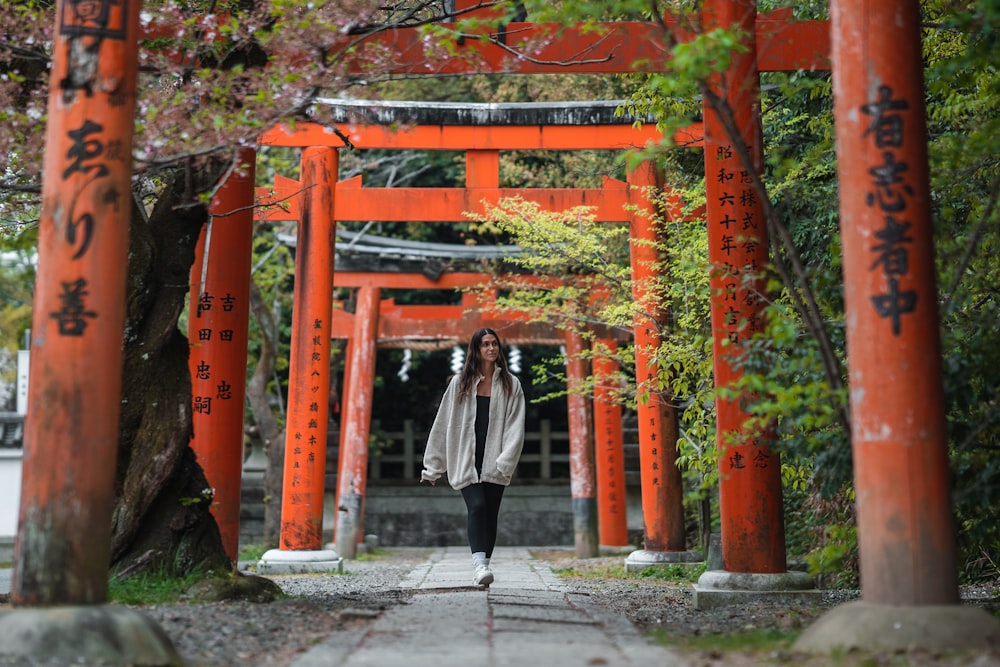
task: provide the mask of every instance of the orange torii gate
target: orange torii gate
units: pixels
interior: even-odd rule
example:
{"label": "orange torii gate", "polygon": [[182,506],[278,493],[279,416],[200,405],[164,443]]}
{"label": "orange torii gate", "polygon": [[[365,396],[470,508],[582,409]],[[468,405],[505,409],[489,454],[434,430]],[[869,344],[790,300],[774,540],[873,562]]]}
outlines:
{"label": "orange torii gate", "polygon": [[[661,136],[650,123],[635,129],[629,119],[615,116],[616,102],[549,105],[515,104],[446,105],[406,103],[406,118],[417,118],[416,124],[390,133],[384,126],[343,124],[337,129],[359,148],[466,150],[466,188],[362,188],[361,176],[337,183],[332,215],[335,220],[432,221],[464,221],[468,211],[484,212],[486,204],[517,196],[538,202],[553,211],[584,205],[593,207],[597,221],[630,221],[626,206],[644,203],[647,192],[607,177],[602,188],[573,188],[543,189],[499,188],[499,150],[569,150],[574,149],[621,150],[660,141]],[[597,522],[590,420],[577,420],[578,439],[571,438],[571,486],[574,499],[576,549],[580,555],[596,555],[598,548]],[[293,132],[279,129],[265,134],[262,143],[296,146],[340,143],[338,136],[314,125],[299,124]],[[339,507],[348,509],[346,519],[354,532],[360,522],[358,493],[345,497],[346,489],[361,489],[359,478],[362,467],[352,458],[339,468],[351,479],[340,478]],[[287,178],[277,179],[273,190],[260,193],[268,201],[289,202],[284,206],[262,211],[260,216],[272,219],[297,218],[293,194],[304,186]],[[644,515],[648,535],[667,532],[656,526],[667,518],[681,515],[682,489],[675,483],[668,494],[676,508],[667,508],[665,503],[650,505]],[[697,142],[701,129],[696,125],[679,132],[675,140],[683,145]],[[640,418],[640,439],[657,442],[657,436],[647,432],[663,420]],[[371,107],[373,103],[337,104],[345,118]],[[338,528],[338,547],[353,552],[353,538],[346,538]],[[633,216],[632,225],[652,226],[650,216]],[[362,449],[344,442],[342,458]],[[644,455],[642,464],[657,468],[658,462]],[[647,477],[660,485],[666,478],[657,473]],[[640,406],[640,410],[664,410],[666,405]],[[649,489],[644,497],[655,498],[663,493]],[[674,442],[667,447],[653,446],[653,451],[673,450]],[[391,103],[379,106],[383,115],[392,107]],[[678,554],[687,554],[682,547],[670,546]],[[361,433],[358,429],[344,428],[347,434]],[[364,360],[353,350],[349,359]],[[658,551],[666,551],[667,545],[657,542]],[[686,555],[669,560],[691,560]]]}
{"label": "orange torii gate", "polygon": [[[337,513],[335,535],[336,550],[342,556],[353,558],[362,533],[368,457],[367,446],[370,433],[370,411],[360,409],[371,405],[373,398],[372,371],[376,349],[381,346],[406,347],[433,341],[461,346],[471,331],[488,326],[500,332],[506,344],[561,344],[564,338],[549,325],[519,321],[509,315],[501,317],[479,307],[480,301],[473,294],[464,294],[461,305],[397,305],[393,299],[377,300],[382,289],[455,289],[487,284],[491,278],[487,274],[448,273],[435,280],[418,273],[338,272],[335,276],[335,286],[359,289],[355,314],[347,313],[340,304],[335,304],[332,317],[331,338],[348,339],[347,367],[344,373],[342,400],[344,404],[336,497]],[[372,331],[365,331],[366,324]]]}

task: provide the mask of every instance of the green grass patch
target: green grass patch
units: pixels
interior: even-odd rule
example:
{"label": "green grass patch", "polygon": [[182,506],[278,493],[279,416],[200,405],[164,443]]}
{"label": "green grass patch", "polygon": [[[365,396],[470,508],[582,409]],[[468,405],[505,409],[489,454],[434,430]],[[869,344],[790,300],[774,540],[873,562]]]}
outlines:
{"label": "green grass patch", "polygon": [[660,565],[643,569],[633,575],[640,578],[647,578],[682,583],[695,583],[698,579],[706,570],[706,565],[702,563],[688,565],[682,564],[672,564]]}
{"label": "green grass patch", "polygon": [[259,561],[264,554],[272,548],[264,544],[250,544],[248,545],[241,545],[238,557],[238,561]]}
{"label": "green grass patch", "polygon": [[776,628],[758,628],[723,634],[709,634],[694,636],[670,635],[666,629],[656,628],[649,632],[656,642],[666,647],[689,651],[738,652],[757,652],[766,653],[790,648],[801,632]]}
{"label": "green grass patch", "polygon": [[553,572],[559,576],[570,577],[600,579],[624,579],[628,577],[623,564],[600,564],[583,568],[567,567],[569,568],[553,568]]}
{"label": "green grass patch", "polygon": [[356,555],[354,560],[361,561],[378,561],[386,559],[389,555],[388,552],[381,548],[376,547],[374,548],[370,548],[362,552],[359,551]]}
{"label": "green grass patch", "polygon": [[114,576],[109,579],[108,597],[110,602],[129,605],[149,605],[168,604],[177,602],[185,591],[193,584],[207,575],[203,572],[193,571],[182,576],[171,576],[161,571],[149,571],[122,580]]}
{"label": "green grass patch", "polygon": [[627,573],[624,563],[596,564],[592,566],[560,568],[553,568],[553,572],[559,576],[595,579],[650,579],[680,583],[695,583],[699,577],[705,570],[705,565],[701,563],[689,565],[677,564],[670,564],[646,568],[634,573]]}

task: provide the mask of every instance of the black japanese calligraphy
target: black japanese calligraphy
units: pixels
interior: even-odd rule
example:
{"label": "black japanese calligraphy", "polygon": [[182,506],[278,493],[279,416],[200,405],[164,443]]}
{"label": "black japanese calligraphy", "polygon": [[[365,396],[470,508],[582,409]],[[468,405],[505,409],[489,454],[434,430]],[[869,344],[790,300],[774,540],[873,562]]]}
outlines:
{"label": "black japanese calligraphy", "polygon": [[909,272],[909,247],[914,241],[908,233],[912,224],[901,218],[908,206],[908,201],[913,195],[913,189],[906,179],[910,166],[899,160],[893,150],[902,148],[904,143],[904,118],[900,113],[909,109],[908,101],[894,99],[892,87],[883,84],[878,90],[876,101],[861,106],[861,111],[872,119],[862,136],[873,137],[876,148],[882,149],[881,162],[869,169],[873,187],[866,195],[866,205],[875,207],[883,214],[884,226],[875,232],[876,243],[869,248],[876,256],[868,270],[881,270],[887,281],[887,292],[870,296],[874,310],[879,317],[890,320],[893,336],[899,336],[902,331],[902,316],[916,311],[920,295],[914,290],[902,289],[900,282]]}
{"label": "black japanese calligraphy", "polygon": [[76,220],[72,220],[67,224],[66,231],[66,240],[72,246],[77,245],[78,237],[79,232],[79,246],[76,252],[72,255],[71,259],[78,259],[84,255],[89,247],[93,236],[94,226],[94,219],[91,214],[85,213]]}
{"label": "black japanese calligraphy", "polygon": [[763,469],[768,467],[770,462],[770,458],[768,454],[765,449],[759,449],[753,458],[755,468]]}
{"label": "black japanese calligraphy", "polygon": [[211,414],[211,404],[212,398],[204,396],[194,396],[193,409],[196,413],[202,414],[207,416]]}
{"label": "black japanese calligraphy", "polygon": [[901,116],[896,112],[908,110],[910,105],[904,100],[893,100],[891,87],[884,85],[878,88],[878,98],[874,103],[862,105],[861,111],[873,118],[863,136],[875,135],[875,145],[880,148],[891,147],[898,148],[902,146],[903,140],[903,121]]}
{"label": "black japanese calligraphy", "polygon": [[67,131],[69,137],[74,142],[67,152],[67,157],[71,160],[71,164],[63,172],[63,178],[69,178],[73,173],[80,172],[86,174],[96,169],[95,177],[102,177],[108,175],[108,168],[102,163],[92,164],[93,160],[101,156],[104,151],[103,143],[97,139],[86,137],[93,134],[102,132],[104,128],[100,125],[87,119],[79,129]]}
{"label": "black japanese calligraphy", "polygon": [[210,311],[215,297],[207,292],[199,294],[196,315],[197,317],[201,317],[204,312]]}
{"label": "black japanese calligraphy", "polygon": [[901,316],[915,312],[918,299],[917,291],[911,290],[901,290],[897,278],[891,276],[888,281],[888,289],[887,293],[876,295],[871,297],[875,309],[879,316],[891,319],[893,335],[898,336],[901,332]]}
{"label": "black japanese calligraphy", "polygon": [[97,318],[97,313],[86,309],[85,298],[90,294],[87,290],[88,283],[85,279],[81,278],[71,282],[61,282],[63,292],[58,296],[63,305],[60,310],[49,314],[57,321],[59,334],[65,336],[83,336],[88,323],[87,319]]}

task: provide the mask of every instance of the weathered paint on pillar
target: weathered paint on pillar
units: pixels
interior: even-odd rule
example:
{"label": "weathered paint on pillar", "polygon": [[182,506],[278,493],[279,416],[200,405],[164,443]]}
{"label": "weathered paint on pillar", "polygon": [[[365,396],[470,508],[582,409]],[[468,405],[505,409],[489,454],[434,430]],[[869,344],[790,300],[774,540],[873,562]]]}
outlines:
{"label": "weathered paint on pillar", "polygon": [[912,1],[839,0],[831,3],[834,73],[834,106],[837,144],[850,395],[862,595],[866,602],[888,605],[958,604],[955,533],[950,497],[930,197],[918,2]]}
{"label": "weathered paint on pillar", "polygon": [[[733,362],[741,344],[762,328],[761,315],[765,282],[763,272],[768,262],[768,245],[762,205],[734,148],[741,142],[749,148],[757,170],[762,168],[762,150],[759,98],[759,77],[756,66],[755,31],[756,3],[752,0],[711,0],[706,3],[706,27],[739,28],[745,36],[746,53],[733,53],[729,69],[712,80],[712,88],[732,108],[740,138],[727,137],[720,119],[707,101],[704,108],[706,193],[709,255],[713,270],[710,282],[715,384],[719,390],[732,384],[741,375]],[[741,399],[728,400],[720,394],[717,398],[717,441],[720,477],[720,507],[723,563],[725,571],[743,573],[777,573],[786,571],[786,563],[779,455],[771,449],[771,435],[751,437],[742,430],[748,414],[740,405]]]}
{"label": "weathered paint on pillar", "polygon": [[633,298],[639,309],[633,324],[637,387],[639,394],[636,410],[638,422],[641,488],[644,528],[644,548],[649,551],[684,551],[686,547],[683,500],[683,480],[676,463],[679,427],[675,409],[669,402],[669,390],[660,388],[660,371],[657,361],[657,352],[668,319],[657,286],[662,277],[661,251],[658,246],[660,236],[656,228],[657,210],[651,198],[651,190],[660,186],[654,163],[646,160],[628,174],[630,202],[634,207],[629,212]]}
{"label": "weathered paint on pillar", "polygon": [[38,238],[39,270],[35,290],[21,494],[11,599],[15,605],[98,604],[106,600],[121,394],[122,340],[125,319],[126,273],[131,205],[132,146],[135,105],[139,0],[128,0],[108,6],[99,17],[73,2],[58,2],[50,82],[41,209]]}
{"label": "weathered paint on pillar", "polygon": [[[593,408],[599,537],[600,546],[621,547],[628,545],[627,502],[622,423],[622,406],[617,398],[618,390],[615,375],[618,365],[610,356],[596,354],[593,359],[592,366],[595,383]],[[612,355],[617,349],[617,343],[612,339],[600,339],[600,345]]]}
{"label": "weathered paint on pillar", "polygon": [[588,363],[583,357],[584,342],[580,334],[566,333],[566,342],[568,397],[568,416],[570,445],[570,480],[574,522],[575,553],[577,557],[593,557],[599,554],[597,503],[595,490],[594,447],[591,415],[587,398],[578,388],[588,377]]}
{"label": "weathered paint on pillar", "polygon": [[317,550],[321,548],[327,436],[329,409],[329,371],[332,289],[334,265],[334,236],[333,199],[338,167],[338,154],[333,148],[309,148],[304,150],[301,165],[303,190],[296,248],[296,276],[292,322],[291,355],[283,485],[280,548],[284,550]]}
{"label": "weathered paint on pillar", "polygon": [[349,347],[349,386],[346,393],[348,402],[344,411],[342,449],[338,474],[338,494],[336,536],[336,550],[344,558],[355,558],[362,524],[368,468],[368,453],[375,374],[378,322],[381,290],[376,287],[362,287],[358,289],[354,336]]}
{"label": "weathered paint on pillar", "polygon": [[218,525],[225,553],[233,560],[238,559],[242,468],[244,453],[244,426],[251,257],[252,253],[255,149],[245,148],[239,151],[233,169],[216,193],[209,207],[210,221],[203,227],[192,268],[188,334],[193,408],[192,417],[194,434],[191,445],[214,493],[211,510]]}

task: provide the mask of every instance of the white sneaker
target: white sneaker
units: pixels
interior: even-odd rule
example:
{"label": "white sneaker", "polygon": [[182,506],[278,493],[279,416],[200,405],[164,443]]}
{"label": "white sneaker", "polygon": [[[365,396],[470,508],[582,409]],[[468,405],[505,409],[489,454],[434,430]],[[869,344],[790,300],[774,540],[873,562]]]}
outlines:
{"label": "white sneaker", "polygon": [[474,580],[476,585],[483,586],[489,586],[494,580],[494,575],[490,569],[482,564],[476,567]]}

